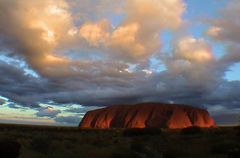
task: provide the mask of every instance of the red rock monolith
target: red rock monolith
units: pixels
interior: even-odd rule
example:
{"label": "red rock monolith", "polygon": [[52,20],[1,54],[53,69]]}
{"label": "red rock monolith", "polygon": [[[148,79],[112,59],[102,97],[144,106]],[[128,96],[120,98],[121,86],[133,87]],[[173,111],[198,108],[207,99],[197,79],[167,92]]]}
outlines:
{"label": "red rock monolith", "polygon": [[155,103],[141,103],[143,104],[129,105],[116,105],[112,106],[87,112],[81,122],[79,126],[82,128],[102,128],[100,129],[109,128],[161,128],[178,129],[190,127],[194,126],[203,127],[216,127],[215,121],[211,117],[207,111],[203,109],[184,105],[169,104]]}

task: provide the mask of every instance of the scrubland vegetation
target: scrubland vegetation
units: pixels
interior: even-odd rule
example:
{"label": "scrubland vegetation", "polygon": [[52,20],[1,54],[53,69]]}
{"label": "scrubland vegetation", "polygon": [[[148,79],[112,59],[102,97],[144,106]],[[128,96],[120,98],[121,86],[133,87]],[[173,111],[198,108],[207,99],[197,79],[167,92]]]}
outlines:
{"label": "scrubland vegetation", "polygon": [[11,125],[0,125],[0,158],[12,158],[16,157],[23,158],[239,158],[240,152],[240,127],[225,127],[209,129],[201,129],[196,127],[180,130],[154,129],[112,129],[106,130],[80,129],[76,127],[57,127],[35,126]]}

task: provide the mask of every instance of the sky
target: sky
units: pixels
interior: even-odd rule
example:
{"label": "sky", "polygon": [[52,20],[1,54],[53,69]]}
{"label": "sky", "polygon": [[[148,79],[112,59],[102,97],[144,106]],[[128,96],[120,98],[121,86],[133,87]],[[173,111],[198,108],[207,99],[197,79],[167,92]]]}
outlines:
{"label": "sky", "polygon": [[0,0],[0,123],[13,123],[47,125],[77,126],[84,115],[87,111],[115,104],[131,104],[143,102],[157,102],[186,104],[207,109],[219,125],[233,125],[238,123],[240,112],[240,28],[240,0],[113,0],[91,0],[47,0],[43,1],[39,0]]}

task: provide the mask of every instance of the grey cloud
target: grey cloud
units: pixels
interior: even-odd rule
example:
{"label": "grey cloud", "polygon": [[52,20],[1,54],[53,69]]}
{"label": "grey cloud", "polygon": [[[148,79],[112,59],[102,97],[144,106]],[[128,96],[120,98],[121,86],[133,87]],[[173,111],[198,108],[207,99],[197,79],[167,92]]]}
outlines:
{"label": "grey cloud", "polygon": [[17,107],[15,103],[9,103],[6,105],[10,108],[19,109],[20,107],[18,105]]}
{"label": "grey cloud", "polygon": [[235,113],[225,113],[223,114],[213,115],[213,117],[217,123],[217,124],[222,125],[234,125],[239,124],[239,117],[240,115]]}
{"label": "grey cloud", "polygon": [[50,107],[45,107],[47,108],[40,108],[39,110],[35,115],[39,117],[47,117],[54,118],[60,113],[62,112],[60,110],[56,110]]}
{"label": "grey cloud", "polygon": [[109,16],[110,12],[112,15],[113,13],[117,14],[121,12],[122,10],[121,8],[123,4],[123,2],[122,0],[118,0],[114,1],[114,3],[110,0],[97,0],[99,1],[85,0],[77,1],[67,0],[68,3],[72,9],[72,12],[74,17],[78,22],[79,23],[86,21],[90,21],[98,19],[104,17]]}
{"label": "grey cloud", "polygon": [[239,54],[240,48],[240,44],[239,46],[240,39],[239,26],[240,28],[239,20],[239,16],[238,16],[240,8],[240,2],[237,0],[231,0],[233,1],[229,1],[228,5],[223,9],[219,12],[220,16],[219,18],[210,20],[210,24],[213,26],[208,30],[207,34],[215,40],[219,42],[227,47],[226,52],[222,58],[221,57],[220,62],[224,65],[225,65],[229,66],[235,63],[239,63],[240,61],[240,52]]}
{"label": "grey cloud", "polygon": [[[214,104],[221,103],[225,100],[227,101],[233,100],[237,101],[238,99],[239,92],[236,87],[240,85],[239,82],[228,83],[227,81],[220,79],[218,75],[214,78],[214,73],[208,73],[209,80],[203,80],[191,82],[188,77],[188,74],[184,75],[183,73],[175,74],[168,71],[158,73],[148,77],[139,74],[131,77],[123,78],[109,78],[101,77],[88,81],[81,78],[66,78],[62,79],[46,80],[39,78],[34,78],[24,75],[24,72],[8,64],[7,63],[4,67],[2,63],[1,71],[7,78],[11,78],[13,80],[5,81],[5,84],[1,84],[0,94],[26,106],[31,106],[43,101],[50,100],[60,104],[69,103],[74,103],[91,106],[96,105],[106,105],[120,103],[131,103],[143,101],[172,101],[193,104],[197,104],[201,105],[206,104]],[[15,78],[21,81],[20,83],[14,80]],[[231,95],[224,95],[229,93],[234,93]],[[18,77],[14,76],[17,72]],[[190,71],[194,71],[193,67]],[[12,70],[15,73],[11,73]]]}
{"label": "grey cloud", "polygon": [[100,107],[98,106],[86,106],[72,107],[70,105],[70,108],[69,106],[67,110],[65,110],[66,112],[77,113],[84,114],[88,111],[92,110],[97,109]]}
{"label": "grey cloud", "polygon": [[[226,105],[218,105],[210,109],[210,112],[215,120],[219,125],[234,125],[239,124],[240,118],[240,110],[239,108],[235,108],[231,109],[232,108],[226,108]],[[239,103],[238,104],[239,106]]]}
{"label": "grey cloud", "polygon": [[79,120],[82,119],[78,116],[69,116],[63,117],[65,116],[61,116],[56,118],[55,117],[55,121],[61,123],[73,125],[78,125],[79,124]]}
{"label": "grey cloud", "polygon": [[3,99],[0,99],[0,105],[2,105],[7,102]]}

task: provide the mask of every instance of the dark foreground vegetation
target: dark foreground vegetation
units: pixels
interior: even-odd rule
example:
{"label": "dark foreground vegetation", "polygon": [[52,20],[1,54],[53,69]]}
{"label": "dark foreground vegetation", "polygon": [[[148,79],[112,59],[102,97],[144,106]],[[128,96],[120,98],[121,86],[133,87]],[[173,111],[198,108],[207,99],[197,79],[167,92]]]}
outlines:
{"label": "dark foreground vegetation", "polygon": [[120,129],[102,130],[81,129],[73,127],[57,127],[35,126],[11,125],[0,125],[0,158],[13,158],[17,157],[22,158],[240,158],[240,127],[225,127],[210,129],[201,129],[196,127],[180,130],[152,129],[128,129],[124,130]]}

